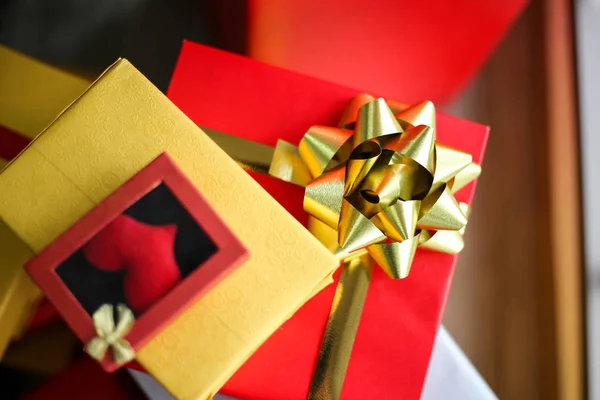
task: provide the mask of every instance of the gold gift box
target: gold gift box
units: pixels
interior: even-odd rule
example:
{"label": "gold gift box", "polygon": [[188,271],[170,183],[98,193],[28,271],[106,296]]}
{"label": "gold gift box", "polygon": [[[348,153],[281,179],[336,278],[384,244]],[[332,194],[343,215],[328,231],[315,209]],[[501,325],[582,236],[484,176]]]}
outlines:
{"label": "gold gift box", "polygon": [[91,209],[161,153],[168,153],[250,252],[250,259],[158,334],[136,354],[136,360],[178,399],[208,399],[268,337],[320,288],[331,282],[331,275],[339,262],[317,240],[126,60],[119,60],[111,67],[19,156],[0,175],[0,218],[35,252],[39,252]]}
{"label": "gold gift box", "polygon": [[[59,113],[63,110],[90,85],[90,81],[53,67],[0,45],[0,126],[27,139],[32,139],[54,120]],[[20,337],[33,308],[42,295],[28,277],[21,272],[22,262],[28,250],[5,224],[0,223],[0,360],[11,339]],[[28,369],[40,369],[51,370],[64,366],[64,362],[59,363],[55,357],[45,357],[49,361],[40,366],[39,359],[32,359],[28,352],[21,350],[22,346],[11,350],[11,357],[4,359],[2,363]],[[0,170],[10,161],[0,153]]]}
{"label": "gold gift box", "polygon": [[0,124],[20,135],[32,139],[40,133],[62,111],[90,85],[91,81],[74,75],[43,63],[8,48],[0,44]]}

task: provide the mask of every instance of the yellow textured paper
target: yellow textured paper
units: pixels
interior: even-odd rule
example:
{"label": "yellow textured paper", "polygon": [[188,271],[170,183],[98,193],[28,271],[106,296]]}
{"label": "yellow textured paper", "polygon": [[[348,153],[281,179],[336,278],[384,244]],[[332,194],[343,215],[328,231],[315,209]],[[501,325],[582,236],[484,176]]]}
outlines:
{"label": "yellow textured paper", "polygon": [[0,45],[0,124],[26,137],[33,138],[43,130],[49,123],[90,85],[90,81],[52,67]]}
{"label": "yellow textured paper", "polygon": [[[62,111],[88,87],[91,82],[47,65],[0,45],[0,124],[16,133],[28,138],[33,138],[55,119],[58,114]],[[41,297],[38,289],[20,269],[13,276],[15,265],[6,265],[0,260],[0,272],[3,278],[9,275],[0,288],[0,309],[8,309],[19,320],[11,323],[8,318],[0,317],[0,350],[6,346],[10,336],[16,338],[20,337],[29,318],[32,306]],[[21,256],[19,248],[14,249],[6,245],[2,252],[16,252],[12,256],[17,258]],[[41,176],[20,184],[34,184],[45,177]],[[0,159],[0,170],[2,170],[10,160]],[[35,191],[36,195],[42,193]],[[50,220],[45,224],[54,222]]]}
{"label": "yellow textured paper", "polygon": [[166,151],[233,230],[250,252],[250,259],[137,352],[137,360],[178,399],[208,399],[270,334],[293,314],[338,266],[338,261],[248,175],[127,61],[121,60],[114,65],[21,155],[0,174],[0,214],[29,246],[38,251],[51,242],[65,229],[161,153]]}
{"label": "yellow textured paper", "polygon": [[22,269],[23,264],[34,254],[21,239],[0,219],[0,299],[3,299],[0,303],[0,358],[1,358],[9,342],[23,321],[22,319],[21,310],[26,307],[30,307],[36,293],[39,299],[40,294],[32,282]]}

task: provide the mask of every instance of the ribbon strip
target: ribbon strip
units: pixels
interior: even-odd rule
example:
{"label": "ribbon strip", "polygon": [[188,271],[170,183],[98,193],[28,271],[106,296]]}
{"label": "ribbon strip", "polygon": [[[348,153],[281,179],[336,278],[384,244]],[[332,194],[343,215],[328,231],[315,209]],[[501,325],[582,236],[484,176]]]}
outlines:
{"label": "ribbon strip", "polygon": [[310,389],[309,399],[338,399],[340,394],[373,266],[378,264],[390,278],[396,279],[408,276],[417,246],[455,255],[464,245],[462,234],[467,221],[468,206],[457,202],[453,194],[476,178],[481,172],[480,166],[472,162],[472,155],[437,143],[435,139],[435,108],[431,102],[424,102],[411,106],[360,94],[352,99],[337,127],[311,126],[297,147],[280,139],[275,149],[212,131],[206,132],[245,169],[264,173],[268,167],[268,175],[305,187],[304,208],[310,215],[308,230],[344,262]]}
{"label": "ribbon strip", "polygon": [[357,330],[370,281],[373,269],[373,260],[366,254],[346,261],[341,272],[340,282],[337,286],[320,351],[318,362],[313,375],[308,397],[310,399],[328,399],[339,398],[348,364]]}
{"label": "ribbon strip", "polygon": [[86,351],[90,356],[99,361],[103,360],[108,349],[112,348],[113,357],[116,363],[123,364],[133,360],[135,356],[135,352],[129,342],[124,338],[130,331],[135,321],[134,313],[122,303],[117,306],[118,320],[116,327],[113,312],[113,306],[109,304],[103,304],[93,315],[93,322],[96,330],[97,336],[87,343],[85,347]]}

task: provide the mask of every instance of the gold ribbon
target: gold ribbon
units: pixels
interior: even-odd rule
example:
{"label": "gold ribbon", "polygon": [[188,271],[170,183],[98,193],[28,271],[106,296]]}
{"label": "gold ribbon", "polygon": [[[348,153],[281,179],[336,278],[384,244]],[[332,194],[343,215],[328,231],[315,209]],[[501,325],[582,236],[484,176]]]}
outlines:
{"label": "gold ribbon", "polygon": [[453,254],[462,250],[464,244],[462,236],[467,220],[468,205],[457,202],[453,194],[479,176],[481,167],[472,162],[472,155],[435,142],[435,106],[427,101],[411,106],[360,94],[351,100],[338,126],[313,126],[305,134],[297,147],[280,139],[275,149],[208,130],[209,136],[245,169],[269,174],[280,179],[305,187],[304,208],[310,215],[308,229],[326,246],[344,262],[310,389],[308,399],[338,399],[341,389],[374,264],[378,264],[389,277],[396,279],[408,276],[417,247]]}
{"label": "gold ribbon", "polygon": [[85,347],[86,351],[90,356],[99,361],[103,360],[108,349],[112,348],[113,357],[116,363],[123,364],[133,360],[135,356],[135,352],[129,342],[124,338],[130,331],[135,321],[134,314],[129,308],[122,304],[117,305],[118,319],[116,327],[113,312],[113,306],[109,304],[103,304],[93,315],[93,321],[97,335]]}

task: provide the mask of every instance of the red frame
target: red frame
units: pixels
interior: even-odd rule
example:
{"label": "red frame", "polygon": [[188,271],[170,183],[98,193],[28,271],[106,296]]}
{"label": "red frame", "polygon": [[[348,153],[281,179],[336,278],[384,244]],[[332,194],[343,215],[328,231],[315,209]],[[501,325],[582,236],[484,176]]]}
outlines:
{"label": "red frame", "polygon": [[[56,308],[71,328],[84,343],[89,342],[96,334],[91,316],[84,309],[54,270],[73,253],[84,245],[114,219],[142,197],[163,182],[216,245],[217,251],[165,296],[159,300],[138,318],[126,338],[132,346],[137,351],[180,313],[196,301],[248,257],[248,251],[166,153],[163,153],[110,195],[25,265],[26,270]],[[115,363],[110,348],[100,365],[109,373],[122,366]]]}

